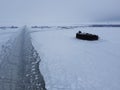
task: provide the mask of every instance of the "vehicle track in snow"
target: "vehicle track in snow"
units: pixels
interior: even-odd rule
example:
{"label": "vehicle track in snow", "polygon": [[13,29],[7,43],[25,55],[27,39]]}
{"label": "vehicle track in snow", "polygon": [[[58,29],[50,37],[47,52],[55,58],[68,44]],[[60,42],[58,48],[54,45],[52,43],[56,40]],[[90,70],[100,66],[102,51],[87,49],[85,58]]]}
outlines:
{"label": "vehicle track in snow", "polygon": [[28,32],[26,27],[24,27],[13,39],[8,41],[5,46],[4,44],[2,47],[2,49],[0,55],[0,86],[0,90],[46,90],[45,85],[44,79],[40,72],[39,68],[40,58],[38,54],[34,48],[32,44],[29,32]]}

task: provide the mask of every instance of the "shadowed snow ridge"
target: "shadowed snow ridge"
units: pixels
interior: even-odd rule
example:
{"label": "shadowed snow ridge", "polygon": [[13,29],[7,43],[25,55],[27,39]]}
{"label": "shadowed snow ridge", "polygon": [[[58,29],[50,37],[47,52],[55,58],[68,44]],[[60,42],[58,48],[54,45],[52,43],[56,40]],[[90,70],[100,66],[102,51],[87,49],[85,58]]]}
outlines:
{"label": "shadowed snow ridge", "polygon": [[40,58],[38,54],[34,48],[31,42],[30,36],[28,31],[26,27],[19,31],[16,36],[10,40],[4,45],[3,44],[2,49],[0,53],[0,86],[0,90],[46,90],[45,85],[44,79],[40,72],[39,68]]}

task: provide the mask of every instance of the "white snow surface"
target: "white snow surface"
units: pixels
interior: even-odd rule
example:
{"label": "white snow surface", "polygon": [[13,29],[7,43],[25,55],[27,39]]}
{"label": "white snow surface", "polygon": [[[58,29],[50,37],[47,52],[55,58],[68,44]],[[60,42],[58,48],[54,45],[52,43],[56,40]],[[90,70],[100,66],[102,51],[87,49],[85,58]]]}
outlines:
{"label": "white snow surface", "polygon": [[6,44],[4,43],[9,40],[11,36],[12,38],[13,34],[17,31],[17,29],[13,29],[7,28],[9,29],[0,29],[0,45]]}
{"label": "white snow surface", "polygon": [[[55,27],[51,27],[53,28],[39,29],[30,29],[31,31],[32,42],[39,54],[41,59],[40,68],[42,74],[43,74],[46,84],[46,86],[47,90],[120,90],[120,69],[119,71],[120,65],[120,37],[119,32],[120,34],[120,28],[110,28],[106,27],[102,28],[86,28],[62,29]],[[18,34],[18,29],[0,29],[0,51],[2,54],[2,50],[1,50],[4,45],[10,45],[8,44],[14,40],[11,39],[15,39],[17,32]],[[96,34],[100,36],[100,39],[97,41],[88,41],[80,40],[75,38],[75,34],[80,30],[83,32],[86,32]]]}
{"label": "white snow surface", "polygon": [[[0,57],[4,55],[2,54],[3,52],[1,49],[5,46],[3,45],[7,45],[5,44],[9,45],[7,44],[14,40],[11,39],[14,39],[12,38],[16,36],[16,31],[17,33],[18,29],[14,29],[9,28],[5,29],[0,29]],[[1,63],[1,59],[0,61]]]}
{"label": "white snow surface", "polygon": [[[41,58],[40,69],[44,77],[46,84],[47,89],[50,90],[120,90],[120,39],[120,28],[110,28],[106,27],[98,28],[84,28],[66,29],[62,29],[55,27],[53,27],[49,29],[31,29],[32,42],[39,54]],[[75,36],[79,29],[83,32],[86,32],[95,34],[99,35],[100,39],[97,41],[87,41],[76,39]]]}

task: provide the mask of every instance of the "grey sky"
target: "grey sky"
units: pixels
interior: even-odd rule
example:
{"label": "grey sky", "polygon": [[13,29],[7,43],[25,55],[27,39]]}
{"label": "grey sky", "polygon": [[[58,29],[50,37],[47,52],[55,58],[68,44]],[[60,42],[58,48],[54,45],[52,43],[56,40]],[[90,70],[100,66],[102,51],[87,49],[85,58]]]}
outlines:
{"label": "grey sky", "polygon": [[24,24],[33,25],[55,25],[78,24],[96,22],[105,22],[105,23],[109,22],[113,22],[120,21],[120,14],[119,10],[120,6],[120,0],[0,0],[0,24],[3,25],[13,25],[11,24],[18,25],[26,25]]}

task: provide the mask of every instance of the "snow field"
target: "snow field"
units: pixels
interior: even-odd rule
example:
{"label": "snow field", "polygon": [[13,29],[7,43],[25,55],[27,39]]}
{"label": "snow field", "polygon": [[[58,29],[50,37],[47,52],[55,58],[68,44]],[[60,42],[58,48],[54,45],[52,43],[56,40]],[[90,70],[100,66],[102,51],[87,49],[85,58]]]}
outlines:
{"label": "snow field", "polygon": [[[120,34],[120,28],[92,28],[86,28],[66,29],[61,29],[54,27],[50,29],[31,29],[31,33],[33,45],[34,45],[36,50],[38,51],[42,61],[41,60],[40,67],[41,71],[43,74],[47,87],[48,90],[119,90],[120,88],[120,70],[119,72],[120,64],[120,60],[119,62],[120,56],[120,37],[119,32]],[[100,36],[100,37],[99,41],[86,41],[77,39],[76,40],[75,35],[79,29],[83,32],[86,32],[96,34]]]}
{"label": "snow field", "polygon": [[[1,50],[4,48],[5,44],[8,44],[9,45],[12,40],[9,39],[15,38],[14,37],[17,31],[17,29],[6,29],[8,30],[4,29],[0,29],[0,57],[3,57],[3,53],[5,53]],[[1,63],[1,59],[0,61]]]}

